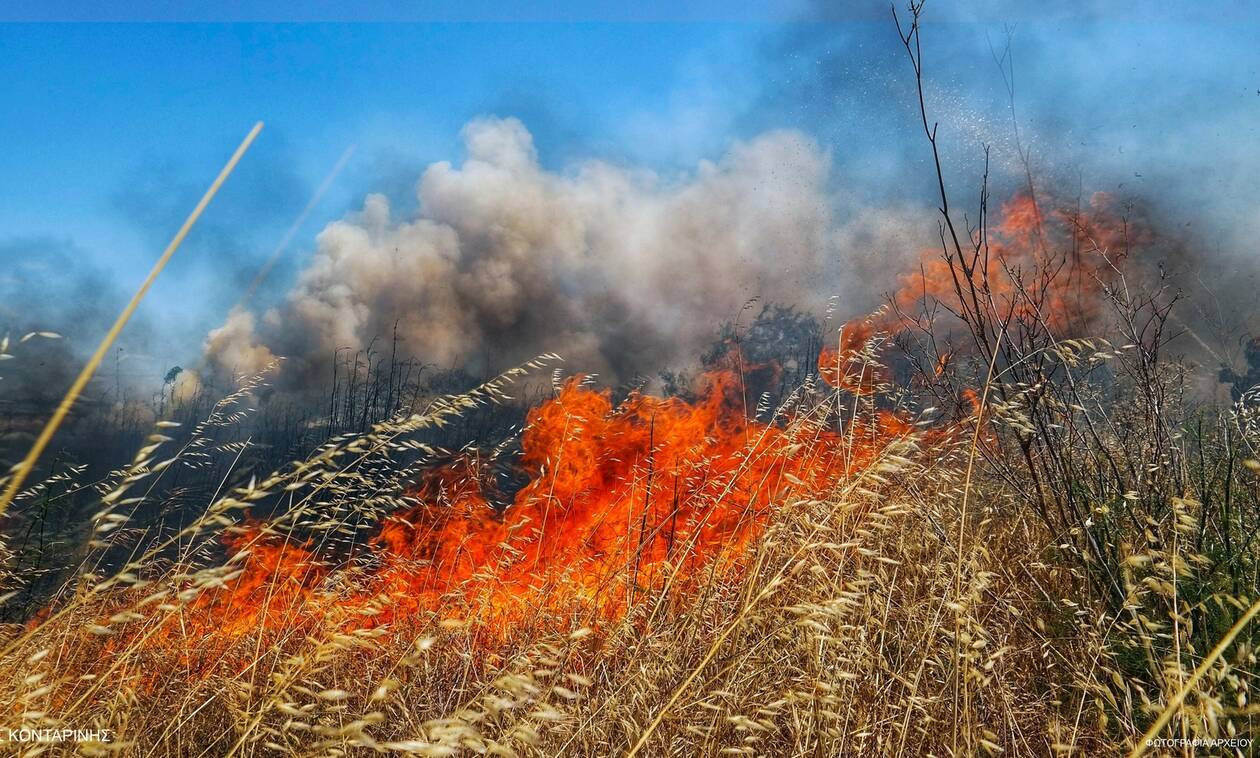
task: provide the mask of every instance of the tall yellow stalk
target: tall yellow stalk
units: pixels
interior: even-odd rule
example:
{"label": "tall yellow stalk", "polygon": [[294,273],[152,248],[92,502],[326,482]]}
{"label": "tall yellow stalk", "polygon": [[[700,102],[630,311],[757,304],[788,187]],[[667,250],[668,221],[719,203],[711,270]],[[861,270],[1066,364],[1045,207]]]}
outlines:
{"label": "tall yellow stalk", "polygon": [[214,197],[262,129],[263,123],[258,121],[246,136],[172,239],[139,288],[125,307],[66,393],[26,456],[14,469],[0,499],[0,517],[5,513],[48,444],[140,303],[202,213]]}

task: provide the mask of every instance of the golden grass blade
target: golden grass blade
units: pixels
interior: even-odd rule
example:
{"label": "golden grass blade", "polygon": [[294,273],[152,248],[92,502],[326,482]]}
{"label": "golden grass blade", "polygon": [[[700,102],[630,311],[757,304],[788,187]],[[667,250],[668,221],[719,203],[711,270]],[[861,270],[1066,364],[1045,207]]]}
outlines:
{"label": "golden grass blade", "polygon": [[4,514],[42,453],[136,309],[202,213],[214,197],[262,129],[263,123],[258,121],[246,136],[172,239],[139,288],[125,307],[64,396],[27,455],[14,470],[0,500],[0,517]]}
{"label": "golden grass blade", "polygon": [[1256,600],[1226,633],[1203,660],[1164,709],[1156,720],[1136,742],[1129,754],[1129,758],[1139,758],[1147,752],[1147,743],[1160,733],[1180,708],[1189,692],[1207,671],[1232,643],[1236,637],[1260,611],[1260,600]]}
{"label": "golden grass blade", "polygon": [[[996,363],[1006,331],[998,331],[996,343],[993,348],[981,394],[976,407],[975,427],[970,444],[962,491],[957,534],[957,562],[955,568],[955,595],[954,602],[958,602],[962,595],[962,585],[964,554],[964,542],[966,534],[967,513],[972,486],[976,457],[984,421],[984,413],[995,378]],[[965,686],[963,673],[956,665],[953,675],[955,709],[960,705],[959,688]],[[951,743],[956,751],[957,745],[959,720],[956,709]],[[955,619],[955,638],[958,639],[961,626],[961,614],[956,614]]]}

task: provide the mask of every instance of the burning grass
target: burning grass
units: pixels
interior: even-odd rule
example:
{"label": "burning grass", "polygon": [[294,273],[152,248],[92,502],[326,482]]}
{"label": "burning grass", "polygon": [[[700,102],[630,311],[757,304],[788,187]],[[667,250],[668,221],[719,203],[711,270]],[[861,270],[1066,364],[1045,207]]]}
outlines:
{"label": "burning grass", "polygon": [[[209,446],[213,426],[234,424],[261,380],[249,383],[179,444],[160,433],[101,488],[104,508],[94,516],[94,550],[77,581],[26,626],[9,630],[2,649],[12,727],[110,729],[109,743],[79,743],[82,753],[135,755],[320,754],[717,755],[1112,752],[1127,742],[1186,678],[1153,614],[1166,602],[1188,619],[1204,600],[1176,594],[1204,559],[1160,540],[1129,550],[1126,613],[1111,614],[1072,562],[1054,558],[1057,537],[1009,508],[1011,493],[994,478],[967,479],[974,414],[947,425],[936,410],[918,414],[873,379],[862,392],[802,386],[773,414],[749,414],[738,369],[708,376],[694,402],[633,394],[621,404],[579,378],[562,384],[529,414],[517,457],[525,483],[509,496],[498,491],[484,456],[445,454],[418,439],[469,410],[503,400],[510,385],[536,363],[463,395],[439,399],[425,412],[378,424],[367,433],[334,438],[308,458],[215,498],[201,517],[163,538],[137,542],[130,516],[163,475]],[[1233,650],[1195,697],[1203,721],[1240,734],[1238,712],[1209,703],[1246,702],[1250,647]],[[1171,534],[1194,534],[1196,504],[1182,502]],[[878,334],[853,356],[865,376],[885,376],[865,361],[877,353]],[[121,546],[136,552],[113,571],[106,556]],[[1183,624],[1172,639],[1195,649]],[[255,512],[279,498],[266,519]]]}
{"label": "burning grass", "polygon": [[[402,499],[410,504],[384,515],[349,552],[328,539],[317,541],[285,516],[273,521],[248,520],[225,531],[231,577],[220,591],[199,594],[159,629],[143,632],[145,651],[171,650],[200,672],[211,659],[229,666],[244,664],[223,660],[223,649],[243,636],[283,632],[310,616],[338,615],[345,630],[392,629],[407,620],[456,608],[475,618],[480,636],[502,641],[533,618],[584,616],[592,623],[618,617],[649,596],[694,593],[706,575],[729,574],[772,519],[774,504],[826,492],[844,478],[869,467],[885,446],[908,436],[913,428],[892,412],[876,410],[853,424],[847,441],[829,427],[819,409],[796,409],[787,423],[760,423],[747,419],[734,372],[708,374],[701,397],[694,403],[636,394],[614,408],[607,394],[570,379],[551,399],[530,412],[518,464],[528,481],[507,505],[494,505],[485,493],[491,484],[472,455],[462,455],[453,463],[426,468]],[[123,631],[122,648],[132,644],[137,635]],[[213,647],[188,643],[203,636],[213,640]],[[319,531],[344,526],[327,521]]]}
{"label": "burning grass", "polygon": [[[992,235],[905,280],[885,311],[844,326],[810,378],[774,410],[747,390],[751,373],[738,348],[684,398],[632,393],[620,403],[581,376],[559,383],[529,411],[518,439],[488,450],[443,451],[425,440],[463,417],[509,401],[508,389],[557,359],[550,355],[476,388],[324,443],[308,456],[261,477],[232,474],[251,445],[220,434],[245,424],[265,379],[252,378],[187,433],[162,422],[128,466],[90,484],[76,468],[22,492],[19,506],[48,501],[52,486],[96,489],[98,506],[76,576],[0,644],[11,728],[108,730],[108,742],[77,744],[80,753],[137,755],[345,754],[514,755],[1094,754],[1116,752],[1168,727],[1185,738],[1250,738],[1256,569],[1257,398],[1248,395],[1190,438],[1192,416],[1177,390],[1182,368],[1158,360],[1167,310],[1158,295],[1131,297],[1121,256],[1099,245],[1141,240],[1124,222],[1042,211],[1017,198]],[[221,485],[192,521],[153,525],[174,472],[214,468]],[[1125,347],[1082,335],[1118,321]]]}
{"label": "burning grass", "polygon": [[[128,465],[93,482],[75,465],[17,493],[29,465],[3,479],[17,525],[67,493],[91,492],[93,508],[71,578],[24,619],[0,634],[1,728],[55,736],[67,729],[103,737],[74,744],[78,754],[143,756],[340,755],[1088,755],[1161,752],[1148,738],[1168,737],[1244,754],[1256,730],[1256,615],[1260,613],[1260,390],[1230,370],[1237,402],[1227,409],[1200,406],[1186,393],[1187,367],[1166,357],[1175,295],[1157,275],[1141,286],[1130,276],[1158,237],[1108,197],[1056,208],[1029,183],[990,220],[986,185],[974,223],[951,209],[924,86],[918,2],[905,27],[893,12],[918,85],[921,122],[937,169],[941,245],[900,276],[886,308],[828,335],[816,368],[775,410],[750,395],[738,344],[732,366],[703,377],[691,400],[634,394],[619,404],[580,377],[558,385],[529,411],[515,457],[496,450],[438,450],[432,433],[506,400],[512,384],[556,359],[550,355],[465,393],[436,398],[369,426],[370,409],[403,407],[392,364],[382,405],[371,345],[362,386],[355,354],[347,390],[333,391],[327,434],[354,428],[268,474],[241,475],[254,443],[222,434],[245,427],[265,380],[253,377],[187,432],[161,422]],[[7,602],[33,586],[18,569],[26,546],[0,542],[0,591]],[[194,509],[175,479],[186,470],[217,479],[212,493]],[[27,755],[70,753],[69,744],[9,739],[4,746]],[[511,458],[512,485],[502,486],[503,458]],[[97,351],[97,364],[130,311]],[[59,415],[93,371],[90,363]]]}
{"label": "burning grass", "polygon": [[[942,246],[901,277],[887,307],[828,336],[816,368],[776,409],[751,394],[737,340],[728,365],[704,376],[686,399],[634,393],[621,402],[579,377],[558,384],[528,411],[518,448],[438,450],[433,433],[507,400],[512,385],[557,359],[549,355],[478,387],[368,425],[381,377],[356,413],[357,358],[337,429],[354,428],[268,474],[240,475],[252,440],[220,435],[246,426],[265,379],[253,377],[187,433],[161,422],[128,465],[92,483],[76,467],[27,488],[13,501],[20,519],[64,492],[96,491],[73,578],[0,639],[3,727],[53,735],[65,729],[108,735],[73,747],[90,755],[811,755],[1142,754],[1148,737],[1225,741],[1241,755],[1255,731],[1257,582],[1260,577],[1260,389],[1222,410],[1193,405],[1185,391],[1187,367],[1164,357],[1175,294],[1131,282],[1129,265],[1155,238],[1102,195],[1080,208],[1052,209],[1029,188],[990,222],[984,188],[977,229],[954,223],[926,110],[922,122],[939,170]],[[152,517],[187,513],[189,495],[170,480],[186,469],[214,473],[216,488],[190,519]],[[917,4],[909,30],[899,28],[921,89]],[[66,744],[13,742],[27,755],[67,751]],[[9,570],[0,587],[12,600],[26,578]],[[0,541],[0,559],[15,567],[20,550]],[[384,407],[399,408],[391,366]]]}
{"label": "burning grass", "polygon": [[[470,454],[449,464],[421,466],[415,484],[399,486],[407,477],[397,460],[405,452],[439,456],[413,436],[479,404],[498,401],[514,372],[467,395],[440,400],[428,413],[378,425],[368,434],[334,440],[305,461],[217,499],[201,518],[108,577],[85,573],[80,583],[8,642],[7,661],[54,659],[59,673],[54,682],[34,675],[15,703],[35,725],[55,717],[114,722],[124,692],[128,717],[145,712],[167,726],[154,737],[151,720],[131,737],[118,723],[119,742],[177,751],[206,715],[241,709],[251,718],[204,744],[209,751],[269,742],[295,749],[313,735],[323,747],[385,744],[371,733],[381,712],[332,732],[304,702],[306,694],[337,712],[359,695],[348,683],[377,682],[373,702],[404,698],[419,737],[404,741],[424,753],[473,740],[460,728],[448,734],[434,726],[445,708],[491,696],[485,685],[503,681],[502,666],[531,650],[552,650],[576,634],[605,651],[688,624],[722,625],[732,604],[751,601],[739,591],[765,579],[765,553],[787,512],[815,509],[903,464],[920,435],[904,415],[860,402],[838,428],[833,396],[803,387],[769,422],[750,420],[736,371],[708,375],[695,402],[636,394],[614,407],[608,394],[571,379],[529,414],[518,463],[528,479],[507,505],[490,502],[486,477]],[[127,470],[118,472],[95,520],[97,550],[111,548],[141,497],[125,497],[130,490],[151,487],[205,432],[199,429],[178,454],[156,462],[164,437],[158,434]],[[547,710],[577,697],[579,688],[531,685],[522,703]],[[282,492],[289,507],[268,521],[234,516]],[[595,681],[581,671],[599,665],[597,658],[572,653],[570,683]],[[519,749],[542,737],[524,727],[498,739]],[[216,413],[224,420],[254,386],[228,399]],[[439,672],[458,662],[459,684]],[[338,685],[310,686],[334,670]],[[226,557],[215,562],[215,542],[226,543]],[[452,659],[436,661],[438,643]]]}

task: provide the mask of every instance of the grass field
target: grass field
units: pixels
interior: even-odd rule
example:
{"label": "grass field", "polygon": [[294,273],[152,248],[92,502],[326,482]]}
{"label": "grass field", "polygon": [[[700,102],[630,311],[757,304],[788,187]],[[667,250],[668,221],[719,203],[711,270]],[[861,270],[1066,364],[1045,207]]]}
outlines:
{"label": "grass field", "polygon": [[[901,34],[919,85],[919,104],[940,187],[939,244],[904,272],[889,272],[887,305],[840,328],[819,325],[806,362],[747,358],[749,331],[730,330],[701,375],[669,374],[664,393],[606,390],[549,354],[465,392],[402,387],[394,366],[348,375],[316,412],[277,411],[276,366],[209,401],[209,386],[144,418],[139,448],[113,470],[63,462],[52,433],[94,373],[91,362],[26,460],[7,474],[0,548],[0,708],[0,745],[13,754],[163,756],[341,755],[702,756],[1250,754],[1255,734],[1260,558],[1260,386],[1230,371],[1234,402],[1214,401],[1203,390],[1205,371],[1182,356],[1188,338],[1219,358],[1198,334],[1163,266],[1160,230],[1107,195],[1061,200],[1028,177],[1027,190],[991,209],[987,183],[971,217],[951,206],[924,95],[916,3]],[[123,424],[67,423],[76,440]],[[125,311],[93,358],[98,364],[129,315]],[[0,356],[23,360],[23,344],[4,340]],[[150,277],[156,277],[203,202]]]}
{"label": "grass field", "polygon": [[[168,473],[208,455],[239,456],[239,449],[214,443],[216,432],[246,421],[251,382],[191,431],[161,426],[131,464],[97,483],[99,508],[77,572],[39,614],[6,630],[2,657],[9,729],[108,729],[109,742],[78,744],[79,751],[144,755],[467,753],[562,755],[1106,754],[1126,751],[1166,711],[1168,738],[1248,737],[1252,732],[1253,633],[1229,629],[1255,599],[1253,438],[1246,402],[1211,421],[1232,443],[1136,427],[1119,399],[1099,417],[1065,406],[1041,410],[1066,428],[1097,423],[1099,436],[1054,488],[1088,512],[1064,532],[1037,514],[1030,474],[1017,469],[1021,424],[990,381],[952,413],[926,408],[888,384],[852,381],[869,392],[802,386],[765,422],[747,419],[735,375],[709,377],[708,392],[691,403],[634,396],[616,408],[594,387],[570,383],[529,415],[521,454],[532,478],[502,514],[480,498],[479,474],[467,457],[437,466],[422,433],[502,397],[541,362],[464,395],[441,398],[425,409],[328,442],[306,458],[218,495],[184,526],[155,535],[131,521]],[[835,374],[872,373],[879,333],[834,364]],[[1058,356],[1063,365],[1119,363],[1126,353],[1078,347]],[[1091,466],[1109,458],[1138,477],[1134,488]],[[266,522],[242,515],[277,498],[283,504]],[[1148,456],[1163,456],[1161,474],[1134,468]]]}

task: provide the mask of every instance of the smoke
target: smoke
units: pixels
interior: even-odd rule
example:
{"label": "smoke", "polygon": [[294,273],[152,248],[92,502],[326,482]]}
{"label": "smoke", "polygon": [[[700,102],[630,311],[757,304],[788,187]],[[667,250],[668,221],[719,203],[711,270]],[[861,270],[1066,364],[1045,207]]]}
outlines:
{"label": "smoke", "polygon": [[360,211],[328,225],[318,236],[316,249],[282,304],[260,315],[238,309],[205,341],[208,364],[219,376],[251,373],[283,355],[282,385],[318,390],[337,348],[363,349],[376,338],[378,351],[398,334],[400,353],[442,366],[457,366],[475,373],[493,372],[551,351],[561,354],[573,368],[614,381],[693,361],[722,322],[732,320],[751,297],[821,310],[831,294],[846,298],[846,311],[873,307],[881,295],[879,271],[895,270],[920,247],[905,231],[920,228],[901,210],[860,208],[834,190],[829,155],[801,132],[774,131],[731,147],[726,155],[673,178],[593,159],[556,173],[541,166],[530,134],[516,118],[488,118],[473,121],[462,130],[467,154],[461,166],[442,161],[426,168],[417,185],[418,211],[413,218],[397,219],[384,195],[369,195]]}
{"label": "smoke", "polygon": [[[109,273],[87,263],[85,251],[66,241],[47,237],[0,240],[0,260],[6,261],[0,269],[0,337],[9,336],[12,359],[0,362],[0,408],[4,414],[43,411],[59,400],[100,335],[107,329],[124,299]],[[86,392],[87,402],[115,391],[117,379],[114,367],[129,374],[135,370],[136,352],[142,353],[152,334],[147,324],[140,318],[122,343],[108,379],[101,377]],[[63,335],[59,340],[38,339],[19,344],[21,337],[37,330]]]}
{"label": "smoke", "polygon": [[[1085,0],[1051,10],[1001,1],[927,7],[923,25],[924,78],[929,121],[935,125],[951,205],[975,223],[979,189],[984,181],[996,204],[1027,190],[1029,175],[1047,212],[1104,191],[1130,223],[1149,236],[1129,265],[1130,284],[1178,294],[1167,352],[1186,359],[1203,397],[1221,396],[1217,380],[1221,365],[1245,373],[1244,344],[1260,333],[1260,308],[1253,294],[1260,283],[1260,263],[1255,250],[1260,224],[1252,187],[1260,162],[1248,135],[1260,118],[1260,95],[1248,77],[1260,58],[1244,34],[1221,38],[1217,24],[1235,14],[1227,7],[1157,4],[1138,21],[1123,9]],[[918,108],[913,70],[887,8],[866,20],[843,5],[821,1],[809,5],[822,20],[790,25],[768,36],[761,52],[762,89],[738,121],[749,129],[771,124],[800,126],[827,143],[849,145],[837,158],[837,169],[875,205],[896,197],[925,205],[919,223],[929,224],[938,189]]]}
{"label": "smoke", "polygon": [[[92,265],[85,250],[65,240],[47,237],[11,237],[0,241],[0,339],[8,338],[6,357],[0,360],[0,465],[6,468],[26,453],[33,438],[83,366],[93,348],[115,318],[126,297],[109,271]],[[89,414],[143,398],[136,388],[141,377],[155,371],[150,346],[154,338],[151,321],[138,314],[84,392],[61,439],[76,425],[72,422]],[[23,339],[36,332],[45,334]]]}

